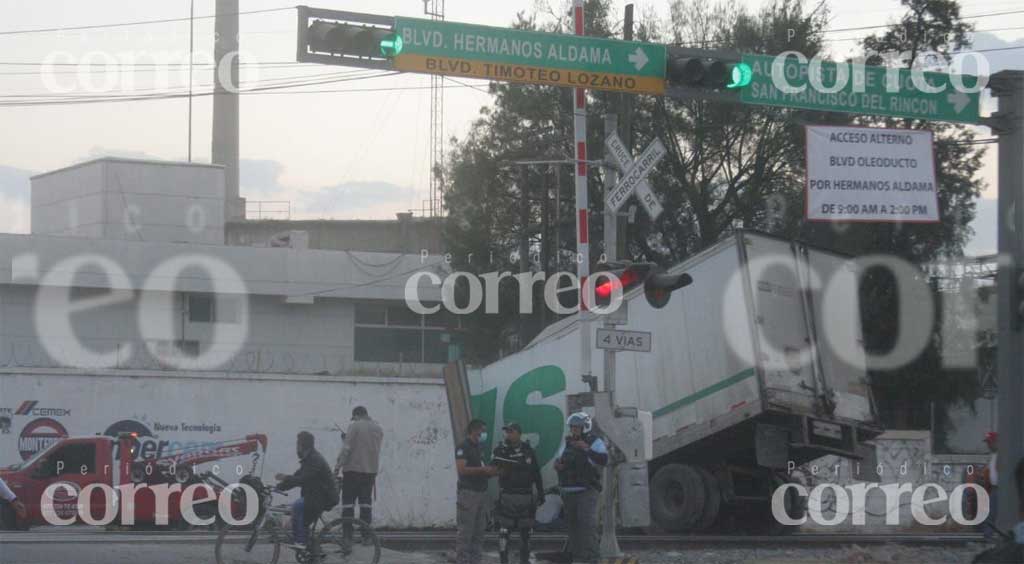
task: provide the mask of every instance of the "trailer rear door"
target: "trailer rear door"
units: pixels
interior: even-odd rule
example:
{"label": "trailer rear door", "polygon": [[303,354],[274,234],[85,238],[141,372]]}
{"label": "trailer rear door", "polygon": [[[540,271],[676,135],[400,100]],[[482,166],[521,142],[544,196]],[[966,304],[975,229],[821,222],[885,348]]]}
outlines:
{"label": "trailer rear door", "polygon": [[811,273],[818,278],[818,282],[810,285],[810,304],[820,366],[826,382],[836,401],[835,416],[866,422],[875,422],[870,393],[860,315],[858,285],[860,274],[854,263],[845,257],[799,245],[798,249]]}
{"label": "trailer rear door", "polygon": [[811,353],[811,336],[804,310],[797,260],[790,242],[744,233],[745,266],[749,280],[750,304],[760,371],[763,378],[766,395],[771,403],[783,405],[807,412],[813,411],[818,386],[816,382]]}

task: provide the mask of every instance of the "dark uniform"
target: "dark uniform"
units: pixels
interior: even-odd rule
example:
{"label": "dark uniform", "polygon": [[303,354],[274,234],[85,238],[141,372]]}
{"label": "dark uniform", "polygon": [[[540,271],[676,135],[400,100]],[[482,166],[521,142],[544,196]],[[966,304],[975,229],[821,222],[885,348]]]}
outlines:
{"label": "dark uniform", "polygon": [[[482,546],[487,523],[487,494],[488,476],[459,476],[457,498],[457,527],[456,552],[457,564],[479,564],[482,558]],[[466,461],[466,468],[478,468],[484,466],[480,445],[467,438],[456,448],[456,460],[462,459]]]}
{"label": "dark uniform", "polygon": [[500,470],[499,479],[499,496],[496,506],[496,517],[500,528],[499,545],[502,564],[508,563],[508,543],[511,529],[518,529],[521,537],[520,554],[520,562],[528,563],[530,554],[529,541],[538,503],[544,499],[544,489],[539,464],[534,450],[528,441],[520,441],[514,444],[505,441],[495,448],[493,460]]}
{"label": "dark uniform", "polygon": [[608,462],[607,447],[601,438],[586,431],[580,438],[588,447],[584,450],[573,446],[574,439],[570,436],[566,436],[566,442],[558,456],[562,468],[558,473],[569,537],[569,548],[574,562],[596,562],[599,555],[597,517],[598,494],[602,490],[601,473]]}

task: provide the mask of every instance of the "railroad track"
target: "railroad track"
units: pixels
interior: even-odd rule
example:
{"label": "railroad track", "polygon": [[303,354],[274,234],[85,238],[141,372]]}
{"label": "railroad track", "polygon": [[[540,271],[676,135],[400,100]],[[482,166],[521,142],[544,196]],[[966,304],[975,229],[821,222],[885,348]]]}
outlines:
{"label": "railroad track", "polygon": [[[918,545],[959,545],[982,541],[982,535],[973,533],[888,534],[831,534],[807,533],[782,536],[701,535],[619,535],[619,543],[625,549],[658,548],[689,548],[723,546],[821,546],[887,544]],[[26,532],[0,532],[0,544],[27,544],[50,543],[70,544],[199,543],[214,543],[217,533],[210,531],[109,531],[101,529],[81,529],[73,530],[43,529]],[[451,530],[434,531],[382,531],[378,533],[386,547],[396,549],[440,550],[455,545],[455,532]],[[560,547],[564,540],[564,533],[536,533],[533,537],[536,547]],[[488,542],[496,542],[496,535],[488,535]]]}

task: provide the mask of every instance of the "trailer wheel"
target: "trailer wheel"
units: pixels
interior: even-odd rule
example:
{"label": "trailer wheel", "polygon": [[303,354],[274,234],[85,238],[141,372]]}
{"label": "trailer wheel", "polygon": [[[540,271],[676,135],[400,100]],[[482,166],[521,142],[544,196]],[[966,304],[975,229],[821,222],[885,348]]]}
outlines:
{"label": "trailer wheel", "polygon": [[[770,501],[759,503],[749,515],[747,530],[752,533],[779,536],[795,533],[800,526],[784,525],[777,521],[772,512]],[[803,500],[792,487],[786,491],[784,502],[785,511],[790,518],[798,520],[806,514],[806,506]],[[780,487],[788,482],[775,478],[771,481],[774,489]]]}
{"label": "trailer wheel", "polygon": [[669,464],[657,470],[650,484],[651,506],[651,514],[656,526],[671,532],[682,532],[691,529],[702,516],[706,498],[704,482],[700,473],[691,466],[680,464]]}
{"label": "trailer wheel", "polygon": [[714,474],[705,468],[701,467],[695,467],[696,472],[701,476],[704,488],[704,506],[702,511],[694,526],[696,530],[703,531],[707,530],[715,524],[719,516],[722,502],[721,497],[721,490],[717,479]]}

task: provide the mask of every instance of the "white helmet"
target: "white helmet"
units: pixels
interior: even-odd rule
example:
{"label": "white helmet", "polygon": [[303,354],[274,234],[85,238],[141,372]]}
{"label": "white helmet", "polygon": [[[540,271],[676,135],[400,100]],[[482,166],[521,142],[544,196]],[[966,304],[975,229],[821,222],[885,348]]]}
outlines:
{"label": "white helmet", "polygon": [[567,420],[567,424],[570,428],[574,426],[578,426],[582,427],[584,433],[589,433],[592,428],[592,420],[589,414],[582,412],[577,412],[570,415]]}

